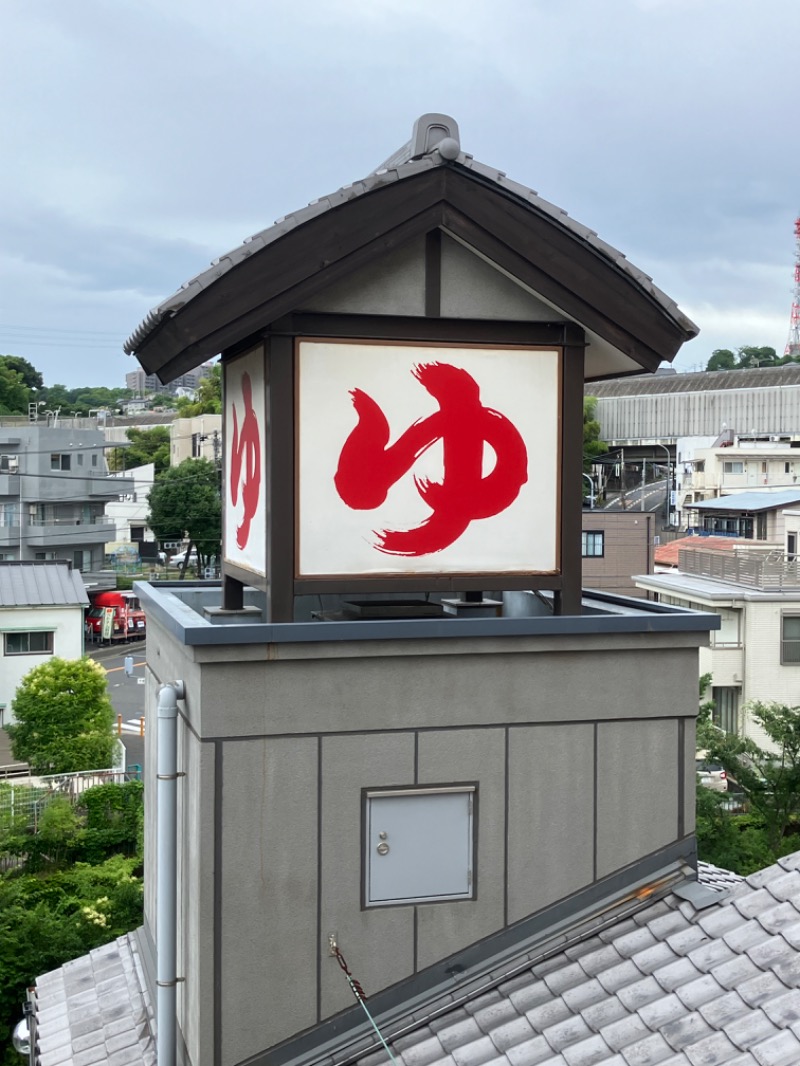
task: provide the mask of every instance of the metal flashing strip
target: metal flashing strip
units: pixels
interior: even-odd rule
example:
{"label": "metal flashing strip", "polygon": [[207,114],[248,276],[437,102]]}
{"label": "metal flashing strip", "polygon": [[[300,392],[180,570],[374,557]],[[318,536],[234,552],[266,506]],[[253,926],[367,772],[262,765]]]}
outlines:
{"label": "metal flashing strip", "polygon": [[[372,1011],[385,1037],[390,1041],[424,1024],[427,1020],[493,988],[520,971],[624,918],[670,892],[695,874],[697,864],[695,840],[692,835],[674,843],[570,897],[488,937],[416,975],[370,997]],[[355,1006],[290,1040],[247,1059],[248,1066],[342,1066],[378,1048],[377,1042]]]}
{"label": "metal flashing strip", "polygon": [[[134,589],[148,612],[185,646],[353,642],[358,641],[537,636],[607,635],[626,633],[703,633],[720,628],[719,615],[677,609],[659,610],[660,605],[637,601],[641,605],[638,611],[628,610],[624,614],[608,613],[538,617],[409,619],[235,624],[219,626],[208,621],[172,592],[181,584],[136,582]],[[202,587],[207,590],[220,588],[218,583],[205,582]],[[614,603],[609,596],[605,602]]]}

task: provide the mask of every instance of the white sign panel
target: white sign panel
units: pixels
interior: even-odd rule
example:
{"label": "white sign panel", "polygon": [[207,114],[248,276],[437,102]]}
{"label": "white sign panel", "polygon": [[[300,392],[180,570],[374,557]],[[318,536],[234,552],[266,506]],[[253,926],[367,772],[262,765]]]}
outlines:
{"label": "white sign panel", "polygon": [[492,348],[315,341],[299,343],[297,376],[298,520],[298,572],[299,576],[456,573],[557,572],[560,358],[557,350]]}
{"label": "white sign panel", "polygon": [[266,505],[265,494],[266,478],[264,372],[262,351],[258,349],[226,365],[225,374],[226,457],[224,494],[225,506],[225,535],[224,556],[226,560],[260,575],[266,574]]}

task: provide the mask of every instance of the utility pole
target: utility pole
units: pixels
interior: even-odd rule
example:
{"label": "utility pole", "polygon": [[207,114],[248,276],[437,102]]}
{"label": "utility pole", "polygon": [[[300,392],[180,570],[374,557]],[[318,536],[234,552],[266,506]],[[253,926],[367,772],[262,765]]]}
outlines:
{"label": "utility pole", "polygon": [[646,460],[644,457],[642,461],[641,488],[640,499],[640,511],[645,511],[645,499],[646,477]]}

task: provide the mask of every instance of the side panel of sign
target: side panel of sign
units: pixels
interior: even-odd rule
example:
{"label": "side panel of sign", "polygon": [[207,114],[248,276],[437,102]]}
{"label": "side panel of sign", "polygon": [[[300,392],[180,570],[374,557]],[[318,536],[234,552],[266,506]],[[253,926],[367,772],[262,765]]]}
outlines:
{"label": "side panel of sign", "polygon": [[470,573],[547,573],[558,572],[560,352],[556,350],[304,341],[299,344],[297,426],[298,576]]}
{"label": "side panel of sign", "polygon": [[266,575],[266,442],[264,362],[262,349],[257,349],[226,364],[224,397],[225,413],[225,462],[223,492],[224,508],[224,539],[223,554],[225,560],[260,575]]}

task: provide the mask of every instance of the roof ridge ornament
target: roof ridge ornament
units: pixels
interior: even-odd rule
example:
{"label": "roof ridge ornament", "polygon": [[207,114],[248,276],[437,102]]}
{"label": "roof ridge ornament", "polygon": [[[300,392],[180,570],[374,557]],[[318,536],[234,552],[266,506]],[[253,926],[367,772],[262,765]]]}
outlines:
{"label": "roof ridge ornament", "polygon": [[389,170],[415,159],[419,159],[431,154],[437,149],[443,159],[448,161],[455,160],[461,152],[459,128],[455,118],[441,113],[425,113],[414,122],[411,139],[384,162],[377,167],[375,172]]}

